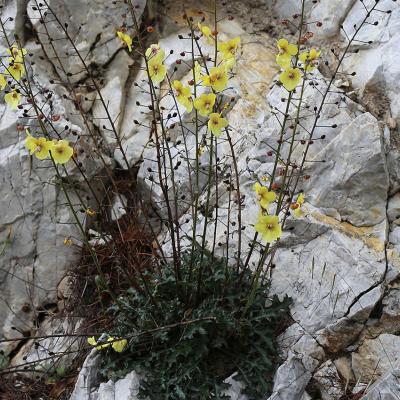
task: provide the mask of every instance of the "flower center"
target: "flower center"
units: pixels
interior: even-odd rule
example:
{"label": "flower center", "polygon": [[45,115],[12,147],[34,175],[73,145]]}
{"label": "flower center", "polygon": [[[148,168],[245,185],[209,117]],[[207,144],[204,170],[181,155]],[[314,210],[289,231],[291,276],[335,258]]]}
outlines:
{"label": "flower center", "polygon": [[273,225],[272,224],[268,224],[267,227],[267,229],[272,230],[273,229]]}
{"label": "flower center", "polygon": [[289,79],[294,79],[295,77],[294,73],[290,73],[288,76]]}

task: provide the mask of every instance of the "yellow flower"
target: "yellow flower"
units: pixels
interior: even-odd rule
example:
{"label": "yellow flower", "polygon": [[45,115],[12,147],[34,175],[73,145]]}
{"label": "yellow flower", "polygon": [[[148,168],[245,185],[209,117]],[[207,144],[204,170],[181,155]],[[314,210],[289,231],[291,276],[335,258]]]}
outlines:
{"label": "yellow flower", "polygon": [[8,93],[4,96],[5,102],[9,105],[11,109],[16,109],[21,99],[21,94],[15,90],[11,91],[13,92]]}
{"label": "yellow flower", "polygon": [[199,31],[203,34],[203,36],[207,38],[208,42],[210,42],[211,43],[213,41],[212,32],[211,28],[209,26],[203,25],[200,23],[198,23],[198,27]]}
{"label": "yellow flower", "polygon": [[301,80],[301,74],[299,69],[297,68],[289,68],[284,71],[280,74],[279,79],[280,81],[287,90],[290,91],[294,90]]}
{"label": "yellow flower", "polygon": [[152,81],[156,84],[157,84],[163,81],[166,75],[167,71],[166,67],[158,57],[151,59],[148,64],[149,70],[149,74]]}
{"label": "yellow flower", "polygon": [[20,49],[17,43],[15,43],[10,47],[12,48],[7,49],[7,52],[11,57],[13,59],[17,62],[22,62],[24,57],[27,53],[26,49],[22,48]]}
{"label": "yellow flower", "polygon": [[[115,341],[112,343],[112,347],[114,351],[119,352],[119,353],[123,351],[127,345],[128,341],[126,339],[122,339],[120,340]],[[113,340],[115,340],[114,338]]]}
{"label": "yellow flower", "polygon": [[53,159],[56,164],[64,164],[69,161],[73,154],[73,150],[68,141],[64,140],[61,140],[57,141],[53,141],[50,149],[51,153]]}
{"label": "yellow flower", "polygon": [[52,142],[47,140],[43,137],[35,138],[29,134],[28,130],[26,130],[27,136],[25,140],[25,146],[29,151],[31,156],[33,154],[40,160],[46,159],[49,155],[49,150],[50,150],[52,146]]}
{"label": "yellow flower", "polygon": [[235,58],[229,58],[224,60],[223,60],[219,67],[221,67],[225,68],[226,72],[227,72],[233,69],[236,63],[236,62]]}
{"label": "yellow flower", "polygon": [[90,337],[87,339],[87,341],[90,345],[95,346],[97,344],[96,340],[94,336]]}
{"label": "yellow flower", "polygon": [[277,46],[279,50],[279,55],[285,55],[290,57],[296,55],[298,51],[298,46],[293,44],[289,44],[287,40],[282,38],[283,39],[278,40],[277,45]]}
{"label": "yellow flower", "polygon": [[202,94],[198,99],[197,97],[194,101],[194,106],[201,116],[208,116],[212,111],[216,100],[216,96],[213,92],[209,94]]}
{"label": "yellow flower", "polygon": [[304,193],[300,193],[297,198],[296,202],[291,204],[290,207],[293,211],[294,216],[298,218],[302,217],[304,214],[301,208],[304,203]]}
{"label": "yellow flower", "polygon": [[260,213],[258,218],[258,222],[254,226],[256,232],[260,233],[263,240],[267,243],[271,243],[280,238],[282,234],[282,231],[278,216],[274,215],[264,215]]}
{"label": "yellow flower", "polygon": [[222,58],[223,60],[227,60],[235,57],[238,47],[240,43],[240,39],[241,38],[237,37],[236,38],[229,40],[225,42],[222,42],[218,44],[218,49],[222,54]]}
{"label": "yellow flower", "polygon": [[122,352],[126,346],[127,344],[127,340],[125,339],[115,340],[118,339],[110,336],[109,336],[106,341],[102,340],[101,341],[97,341],[94,336],[87,338],[88,343],[92,346],[96,347],[96,349],[100,351],[101,350],[111,346],[115,352]]}
{"label": "yellow flower", "polygon": [[228,77],[226,69],[222,66],[218,67],[212,67],[210,71],[210,75],[208,75],[204,76],[203,81],[203,85],[206,86],[210,86],[212,87],[214,91],[218,92],[222,91],[227,87],[228,81]]}
{"label": "yellow flower", "polygon": [[300,193],[297,199],[297,203],[301,204],[300,205],[304,204],[305,198],[304,193]]}
{"label": "yellow flower", "polygon": [[191,91],[189,87],[185,87],[180,81],[176,80],[172,83],[172,85],[175,91],[175,96],[177,101],[184,106],[189,113],[191,112],[193,108],[193,104],[191,98]]}
{"label": "yellow flower", "polygon": [[291,64],[291,57],[289,57],[284,55],[282,56],[278,54],[276,57],[276,61],[279,66],[284,69],[290,68]]}
{"label": "yellow flower", "polygon": [[10,63],[6,68],[5,74],[12,76],[16,81],[19,81],[25,74],[25,68],[22,62],[15,61],[13,58],[10,58]]}
{"label": "yellow flower", "polygon": [[321,53],[321,52],[314,49],[312,49],[308,52],[301,53],[299,57],[300,61],[304,63],[304,70],[308,72],[314,70],[317,64],[317,61]]}
{"label": "yellow flower", "polygon": [[73,243],[72,239],[68,237],[66,237],[65,239],[64,237],[63,244],[66,246],[71,246]]}
{"label": "yellow flower", "polygon": [[107,341],[105,342],[101,341],[96,341],[95,337],[89,337],[87,340],[90,345],[95,346],[96,346],[96,350],[101,350],[110,346],[112,344],[107,342],[110,342],[114,340],[112,337],[108,337]]}
{"label": "yellow flower", "polygon": [[120,39],[122,41],[126,44],[130,53],[132,50],[132,38],[127,34],[121,31],[117,31],[117,35]]}
{"label": "yellow flower", "polygon": [[276,198],[276,194],[273,192],[268,190],[268,188],[261,185],[257,182],[256,182],[253,187],[255,192],[256,192],[258,202],[263,209],[266,210],[268,209],[270,203],[274,202]]}
{"label": "yellow flower", "polygon": [[291,63],[291,57],[297,54],[298,52],[298,46],[293,44],[289,44],[287,40],[282,38],[282,39],[278,40],[277,44],[278,50],[279,48],[279,53],[276,57],[276,61],[281,67],[285,69],[290,67]]}
{"label": "yellow flower", "polygon": [[0,89],[2,90],[6,87],[7,83],[7,81],[4,75],[2,74],[0,74]]}
{"label": "yellow flower", "polygon": [[201,67],[200,65],[196,60],[195,63],[193,70],[194,78],[197,85],[200,82],[201,78]]}
{"label": "yellow flower", "polygon": [[158,60],[159,62],[163,62],[165,57],[165,53],[163,49],[162,50],[159,44],[153,44],[146,50],[145,54],[149,61]]}
{"label": "yellow flower", "polygon": [[85,211],[86,214],[91,217],[96,215],[96,212],[90,208],[87,208]]}
{"label": "yellow flower", "polygon": [[212,113],[208,122],[208,128],[212,133],[214,136],[218,137],[222,134],[221,129],[225,128],[229,124],[227,119],[220,117],[222,116],[218,113]]}

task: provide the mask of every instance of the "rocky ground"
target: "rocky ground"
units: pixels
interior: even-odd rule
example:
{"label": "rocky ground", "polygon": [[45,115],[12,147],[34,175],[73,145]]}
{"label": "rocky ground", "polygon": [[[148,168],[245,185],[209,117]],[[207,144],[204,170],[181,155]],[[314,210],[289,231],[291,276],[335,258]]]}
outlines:
{"label": "rocky ground", "polygon": [[[381,0],[378,11],[370,17],[372,22],[362,28],[345,61],[345,74],[339,75],[321,116],[318,137],[309,153],[308,173],[312,177],[302,185],[306,195],[304,219],[291,220],[276,255],[275,267],[272,272],[272,291],[280,296],[289,295],[293,300],[291,314],[294,322],[281,336],[282,363],[277,372],[271,400],[340,399],[400,399],[400,184],[400,141],[398,127],[400,120],[400,7],[395,1]],[[0,254],[0,334],[8,339],[35,332],[64,332],[75,329],[79,321],[52,324],[47,316],[58,312],[67,293],[62,278],[79,257],[77,248],[63,245],[64,238],[78,235],[65,206],[65,200],[55,186],[44,184],[51,178],[51,170],[33,168],[23,145],[24,133],[17,129],[18,117],[0,102],[0,243],[6,244]],[[233,21],[225,19],[220,25],[221,37],[241,36],[241,53],[232,87],[235,103],[228,117],[240,150],[238,159],[244,198],[243,221],[255,221],[257,213],[252,194],[253,175],[263,175],[271,166],[265,148],[276,136],[279,125],[275,114],[282,106],[283,90],[274,84],[278,70],[275,61],[275,40],[290,31],[278,21],[299,12],[297,0],[267,1],[259,0],[228,2],[223,12],[235,17]],[[78,48],[87,53],[88,63],[95,64],[102,83],[102,94],[114,119],[130,164],[139,164],[149,137],[148,129],[131,123],[135,119],[145,124],[151,117],[134,106],[144,96],[134,83],[144,79],[133,60],[114,37],[125,5],[98,0],[84,2],[51,0],[51,4],[70,25]],[[84,134],[85,122],[75,114],[70,103],[63,96],[66,87],[73,86],[84,94],[82,104],[108,145],[107,161],[123,167],[122,154],[115,148],[115,140],[101,121],[104,116],[96,95],[84,86],[85,74],[73,58],[66,58],[65,73],[59,70],[56,59],[49,63],[40,59],[43,51],[52,52],[45,40],[40,47],[32,36],[31,26],[41,29],[32,6],[35,2],[8,0],[2,10],[2,18],[13,17],[7,26],[26,38],[26,47],[36,61],[34,68],[44,86],[53,78],[56,82],[51,87],[55,94],[50,105],[55,113],[70,117],[58,123],[69,125],[69,130]],[[331,49],[340,49],[366,14],[364,7],[372,7],[374,0],[311,0],[306,2],[307,20],[323,22],[321,27],[309,26],[314,33],[311,43],[321,49],[325,60],[334,63]],[[121,381],[98,384],[96,380],[97,355],[92,352],[83,366],[71,399],[135,399],[138,378],[133,372]],[[176,36],[184,29],[180,16],[184,3],[188,13],[210,8],[209,2],[168,2],[150,2],[145,12],[146,18],[157,17],[161,44],[166,51],[183,46]],[[12,352],[14,366],[26,355],[30,361],[42,356],[28,342],[7,342],[0,347],[7,353]],[[305,99],[311,110],[321,99],[321,92],[310,86],[306,88]],[[330,75],[326,64],[315,75],[322,89]],[[147,166],[145,162],[139,172],[139,179],[144,187],[148,184]],[[94,161],[87,161],[86,170],[93,176],[101,167]],[[44,347],[79,346],[58,340]],[[233,384],[232,399],[240,399],[240,386]],[[188,177],[180,176],[179,189],[185,190]],[[245,229],[245,242],[252,238],[252,229]],[[60,51],[69,51],[63,41],[57,41]],[[140,12],[145,8],[145,1],[137,1]],[[171,56],[168,67],[172,68],[175,58]],[[237,250],[220,247],[222,252]]]}

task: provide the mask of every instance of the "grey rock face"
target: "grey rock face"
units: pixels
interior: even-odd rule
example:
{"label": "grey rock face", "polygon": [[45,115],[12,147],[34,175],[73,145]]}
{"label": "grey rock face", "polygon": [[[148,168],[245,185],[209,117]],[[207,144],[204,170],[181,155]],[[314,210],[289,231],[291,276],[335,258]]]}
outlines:
{"label": "grey rock face", "polygon": [[86,359],[81,369],[76,383],[72,394],[69,400],[90,400],[92,394],[93,388],[97,388],[99,384],[98,380],[98,369],[100,365],[101,360],[101,356],[94,348]]}
{"label": "grey rock face", "polygon": [[[0,332],[8,338],[19,337],[20,333],[12,328],[16,326],[19,330],[29,332],[32,328],[33,311],[44,304],[57,302],[56,289],[58,283],[64,275],[66,269],[78,254],[76,249],[64,246],[63,242],[66,237],[78,235],[76,225],[66,223],[72,220],[65,205],[65,199],[59,187],[49,184],[53,177],[50,169],[44,170],[37,170],[37,160],[31,160],[23,146],[22,137],[19,137],[16,143],[0,150],[0,178],[2,182],[0,189],[2,217],[0,231],[0,240],[4,247],[0,256],[2,296],[0,304]],[[8,343],[8,347],[15,346],[15,343]]]}
{"label": "grey rock face", "polygon": [[92,111],[94,124],[98,126],[99,130],[109,146],[113,148],[117,147],[119,135],[125,108],[125,88],[129,73],[129,68],[133,61],[125,51],[119,51],[109,66],[105,78],[106,82],[104,86],[96,97]]}
{"label": "grey rock face", "polygon": [[[320,39],[333,38],[339,31],[340,25],[354,2],[351,0],[322,0],[318,2],[305,2],[305,20],[309,21],[313,24],[317,21],[323,24],[316,30]],[[273,2],[273,8],[276,14],[281,18],[291,19],[296,14],[301,14],[301,2],[294,0],[286,0],[280,1],[278,0]]]}
{"label": "grey rock face", "polygon": [[[66,246],[63,239],[79,237],[80,233],[74,218],[69,212],[61,186],[56,181],[54,172],[49,161],[42,162],[29,156],[24,146],[25,131],[17,128],[21,121],[30,129],[32,134],[37,135],[36,121],[28,122],[22,115],[22,111],[14,112],[5,106],[2,94],[0,105],[0,253],[0,336],[10,338],[22,336],[17,331],[31,333],[36,310],[43,309],[44,305],[57,303],[57,286],[68,268],[76,261],[80,251],[78,245]],[[44,54],[40,45],[31,41],[24,44],[30,53],[29,60],[35,60],[32,70],[35,82],[34,91],[38,91],[37,100],[44,107],[43,112],[61,116],[60,120],[54,122],[55,129],[62,132],[67,124],[69,131],[63,133],[64,138],[70,141],[78,151],[82,147],[91,157],[83,155],[79,158],[89,179],[100,171],[103,165],[91,151],[92,145],[90,138],[85,137],[87,126],[68,97],[71,86],[88,75],[78,57],[72,56],[70,52],[72,45],[66,40],[55,20],[47,25],[50,35],[59,39],[52,42],[53,48],[45,34],[44,27],[37,18],[43,10],[33,1],[8,1],[1,15],[3,20],[8,17],[15,18],[6,23],[11,36],[15,33],[23,39],[26,24],[30,21],[38,33],[38,37],[44,48]],[[68,22],[68,31],[93,74],[93,66],[101,67],[110,61],[102,90],[105,100],[113,105],[111,112],[118,128],[123,112],[125,86],[131,61],[124,50],[115,55],[122,43],[114,38],[126,6],[97,0],[85,2],[48,1],[50,8],[54,10],[62,23]],[[83,179],[71,162],[67,167],[70,175],[79,182]],[[7,354],[18,343],[8,342],[0,346]],[[95,119],[103,116],[98,109],[98,101],[93,98]],[[146,2],[139,1],[136,15],[140,18]],[[51,100],[45,98],[42,88],[49,88],[53,93]],[[73,204],[79,204],[78,194],[71,192],[70,197]],[[63,59],[64,70],[59,66],[55,52]],[[89,94],[87,104],[81,106],[89,111],[92,107]],[[108,165],[113,164],[104,153],[103,158]],[[85,217],[79,213],[80,222],[85,226]],[[3,40],[0,46],[4,54],[6,44]],[[51,63],[41,58],[45,55],[51,58]],[[58,83],[60,79],[67,83],[65,87]],[[76,94],[81,90],[81,85],[76,85]],[[52,11],[47,11],[48,19]],[[56,83],[49,83],[53,78]],[[81,134],[85,139],[78,139]]]}
{"label": "grey rock face", "polygon": [[300,360],[294,356],[290,356],[278,369],[275,378],[275,384],[273,390],[273,394],[267,400],[302,400],[307,385],[312,376],[312,373],[306,369]]}
{"label": "grey rock face", "polygon": [[[319,153],[312,160],[323,161],[310,168],[310,172],[316,177],[305,189],[309,196],[310,203],[321,209],[332,209],[340,215],[340,219],[356,226],[371,226],[376,225],[386,220],[386,204],[389,185],[383,134],[376,119],[368,113],[361,115],[355,119]],[[370,186],[374,187],[373,191],[369,190]]]}
{"label": "grey rock face", "polygon": [[319,368],[314,375],[314,379],[317,383],[318,387],[320,388],[322,400],[339,400],[344,394],[344,392],[341,383],[341,379],[334,363],[330,359],[324,363]]}
{"label": "grey rock face", "polygon": [[[379,24],[376,26],[372,25],[365,25],[360,31],[357,37],[360,41],[355,44],[355,49],[360,50],[346,60],[345,66],[347,71],[354,71],[357,73],[352,79],[352,85],[360,90],[360,99],[366,91],[378,92],[380,91],[389,99],[391,116],[396,119],[400,119],[400,103],[398,98],[400,70],[395,55],[399,53],[399,41],[400,9],[394,2],[387,0],[379,1],[379,10],[386,11],[391,11],[391,13],[383,12],[373,12],[370,19]],[[354,31],[354,23],[358,26],[365,16],[365,10],[360,2],[356,2],[344,20],[344,27],[348,35],[352,35]],[[370,10],[375,2],[370,0],[363,2]],[[378,97],[376,99],[378,104],[384,100]]]}
{"label": "grey rock face", "polygon": [[[37,7],[35,0],[30,0],[27,9],[30,20],[34,27],[44,38],[45,50],[47,55],[52,58],[56,56],[55,52],[62,57],[62,67],[56,59],[53,64],[64,73],[61,78],[66,81],[68,76],[69,81],[77,82],[88,74],[82,64],[82,60],[76,56],[75,47],[80,53],[87,66],[94,64],[102,66],[112,59],[114,55],[122,45],[116,36],[116,30],[121,26],[122,16],[128,12],[127,4],[121,3],[116,3],[100,0],[91,0],[83,2],[76,0],[66,2],[57,0],[48,1],[49,9],[45,17],[46,8]],[[40,23],[40,18],[46,18],[51,22],[46,25],[50,36],[57,39],[50,44],[46,38],[46,31]],[[146,4],[145,0],[134,1],[138,7],[136,11],[139,19]],[[60,21],[62,25],[68,24],[67,33],[72,42],[60,34]],[[58,21],[54,21],[53,15],[57,16]]]}
{"label": "grey rock face", "polygon": [[352,367],[356,377],[360,381],[366,383],[373,381],[398,367],[400,361],[400,357],[398,353],[400,342],[400,337],[389,334],[380,334],[377,338],[367,340],[359,347],[357,351],[352,353]]}
{"label": "grey rock face", "polygon": [[[74,390],[69,400],[139,400],[138,396],[140,387],[140,381],[141,377],[133,371],[127,374],[124,378],[114,381],[110,380],[99,384],[98,370],[102,354],[93,349],[86,359],[79,374]],[[242,384],[236,381],[233,375],[225,381],[231,386],[225,393],[233,400],[247,400],[246,396],[241,394]]]}
{"label": "grey rock face", "polygon": [[400,394],[400,373],[399,369],[393,369],[390,373],[378,380],[368,389],[366,394],[360,400],[373,400],[377,399],[386,400],[393,400],[399,398]]}

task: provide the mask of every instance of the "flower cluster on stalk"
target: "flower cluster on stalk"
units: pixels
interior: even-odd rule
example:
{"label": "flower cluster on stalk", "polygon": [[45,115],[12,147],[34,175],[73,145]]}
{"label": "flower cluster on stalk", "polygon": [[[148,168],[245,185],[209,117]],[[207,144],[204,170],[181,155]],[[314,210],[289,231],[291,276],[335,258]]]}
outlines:
{"label": "flower cluster on stalk", "polygon": [[[282,70],[279,76],[279,81],[287,91],[292,92],[301,83],[302,79],[307,79],[303,75],[314,70],[317,66],[321,52],[314,49],[300,53],[298,44],[291,44],[286,38],[282,38],[277,41],[278,54],[276,56],[276,61]],[[270,215],[269,210],[270,204],[276,200],[276,194],[264,186],[257,182],[254,187],[260,209],[257,223],[254,226],[255,231],[259,234],[266,243],[272,243],[280,238],[282,234],[282,229],[278,215]],[[296,201],[290,204],[290,209],[296,218],[303,216],[302,206],[304,202],[304,194],[300,192]],[[274,184],[270,186],[274,189]]]}
{"label": "flower cluster on stalk", "polygon": [[[215,36],[210,27],[199,23],[197,28],[201,35],[205,37],[207,41],[216,43],[218,55],[218,59],[213,66],[202,66],[196,60],[192,68],[193,79],[186,84],[180,80],[173,80],[171,83],[171,90],[177,102],[184,107],[189,114],[195,110],[198,115],[207,118],[206,126],[211,134],[217,137],[221,136],[224,129],[230,124],[223,114],[225,110],[218,109],[218,94],[227,89],[229,78],[229,74],[236,62],[236,56],[240,43],[240,38],[236,38],[223,42],[217,42]],[[160,84],[167,78],[167,69],[164,63],[165,59],[165,51],[161,48],[159,44],[153,44],[146,50],[145,55],[147,63],[148,74],[153,84]],[[197,92],[192,89],[193,86],[206,88],[206,92],[195,95]],[[117,34],[126,44],[126,38],[120,33]]]}
{"label": "flower cluster on stalk", "polygon": [[[7,49],[8,56],[8,62],[5,66],[4,70],[0,75],[0,87],[3,91],[8,85],[11,89],[4,96],[5,101],[10,108],[14,110],[19,106],[22,96],[19,90],[16,86],[26,74],[25,61],[25,57],[27,53],[26,49],[22,48],[15,42],[11,47]],[[41,160],[51,157],[55,164],[64,164],[70,160],[74,152],[72,148],[67,140],[58,140],[54,139],[50,140],[44,137],[35,137],[30,134],[27,128],[26,133],[25,146],[28,150],[30,154]]]}
{"label": "flower cluster on stalk", "polygon": [[269,212],[270,205],[276,200],[276,193],[270,190],[266,187],[261,185],[260,183],[256,182],[253,187],[257,198],[257,201],[260,207],[257,223],[254,226],[255,231],[260,234],[263,240],[267,243],[272,243],[281,237],[282,231],[281,225],[279,221],[279,217],[276,215],[270,215]]}
{"label": "flower cluster on stalk", "polygon": [[65,164],[70,160],[74,153],[73,149],[69,144],[68,140],[48,140],[44,137],[33,137],[27,129],[26,132],[27,136],[25,140],[25,146],[29,151],[31,156],[33,155],[40,160],[43,160],[50,157],[53,159],[55,164]]}
{"label": "flower cluster on stalk", "polygon": [[0,75],[0,87],[2,91],[9,85],[9,89],[4,97],[6,103],[11,109],[15,110],[21,102],[22,97],[20,92],[15,86],[23,77],[26,73],[24,58],[27,53],[26,49],[20,48],[16,43],[6,50],[9,56],[7,60],[8,61],[4,66],[4,71]]}
{"label": "flower cluster on stalk", "polygon": [[276,56],[276,61],[283,71],[280,73],[279,80],[287,91],[292,91],[299,85],[302,80],[301,68],[298,68],[295,61],[298,60],[302,68],[306,72],[312,72],[318,64],[318,60],[320,56],[321,52],[314,49],[302,53],[298,55],[299,50],[298,45],[289,43],[287,39],[282,38],[277,41],[278,54]]}
{"label": "flower cluster on stalk", "polygon": [[123,352],[126,347],[128,343],[127,339],[120,338],[116,338],[111,336],[105,336],[107,337],[103,337],[103,336],[96,340],[94,336],[88,338],[87,340],[90,345],[96,348],[97,351],[103,350],[110,347],[115,351],[119,353]]}

